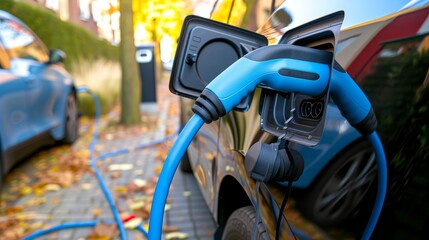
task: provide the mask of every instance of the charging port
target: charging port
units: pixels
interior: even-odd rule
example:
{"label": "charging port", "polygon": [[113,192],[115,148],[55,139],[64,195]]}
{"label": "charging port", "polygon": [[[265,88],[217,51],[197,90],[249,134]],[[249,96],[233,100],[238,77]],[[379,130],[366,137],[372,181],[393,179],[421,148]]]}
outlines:
{"label": "charging port", "polygon": [[312,100],[308,100],[306,99],[301,102],[299,109],[299,117],[304,119],[311,120],[318,120],[322,117],[324,108],[324,101],[322,100],[315,100],[317,101]]}

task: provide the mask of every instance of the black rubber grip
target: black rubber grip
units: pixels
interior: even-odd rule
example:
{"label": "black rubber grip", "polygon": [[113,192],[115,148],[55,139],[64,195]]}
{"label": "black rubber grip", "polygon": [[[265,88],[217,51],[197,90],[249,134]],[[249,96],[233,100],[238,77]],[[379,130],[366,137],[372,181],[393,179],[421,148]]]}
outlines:
{"label": "black rubber grip", "polygon": [[203,91],[197,99],[193,107],[192,108],[193,112],[197,114],[203,119],[205,123],[209,123],[213,121],[218,119],[226,114],[226,111],[222,103],[217,96],[217,95],[208,89],[204,89]]}
{"label": "black rubber grip", "polygon": [[352,126],[356,128],[362,135],[366,136],[370,134],[376,130],[377,126],[377,120],[373,109],[371,106],[371,109],[366,117],[360,122],[356,124],[352,124]]}

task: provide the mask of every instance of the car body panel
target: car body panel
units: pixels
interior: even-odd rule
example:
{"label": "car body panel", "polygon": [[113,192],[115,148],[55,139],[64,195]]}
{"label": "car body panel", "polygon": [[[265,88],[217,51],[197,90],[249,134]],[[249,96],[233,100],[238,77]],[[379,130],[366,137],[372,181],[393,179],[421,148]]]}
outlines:
{"label": "car body panel", "polygon": [[3,91],[0,95],[0,112],[1,110],[0,126],[9,126],[6,128],[2,128],[0,132],[1,133],[2,145],[3,150],[15,145],[20,142],[27,140],[31,135],[29,119],[28,113],[29,111],[26,98],[27,94],[27,86],[24,80],[9,72],[2,69],[0,71],[1,76],[0,81],[0,87]]}

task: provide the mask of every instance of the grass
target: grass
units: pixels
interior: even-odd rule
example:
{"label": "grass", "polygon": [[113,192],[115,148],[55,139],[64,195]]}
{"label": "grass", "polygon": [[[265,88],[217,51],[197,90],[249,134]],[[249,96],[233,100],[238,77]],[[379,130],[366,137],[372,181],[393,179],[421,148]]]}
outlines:
{"label": "grass", "polygon": [[[96,94],[99,99],[101,107],[101,113],[105,114],[109,112],[119,103],[120,93],[121,69],[119,63],[102,59],[99,59],[95,61],[81,60],[71,68],[73,69],[72,76],[74,77],[76,86],[86,86]],[[89,94],[78,94],[80,112],[85,115],[91,116],[95,116],[95,107],[92,98]]]}

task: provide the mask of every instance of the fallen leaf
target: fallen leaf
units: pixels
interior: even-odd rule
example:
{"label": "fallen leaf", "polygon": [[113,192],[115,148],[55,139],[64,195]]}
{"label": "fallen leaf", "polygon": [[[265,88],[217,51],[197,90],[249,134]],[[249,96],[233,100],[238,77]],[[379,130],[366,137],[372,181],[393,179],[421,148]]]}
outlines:
{"label": "fallen leaf", "polygon": [[144,210],[148,212],[149,214],[151,210],[151,204],[148,204],[144,206]]}
{"label": "fallen leaf", "polygon": [[115,187],[115,192],[120,193],[126,194],[127,192],[127,187],[121,186]]}
{"label": "fallen leaf", "polygon": [[178,239],[186,239],[190,236],[188,234],[181,232],[170,232],[172,233],[168,233],[165,235],[165,239],[167,240]]}
{"label": "fallen leaf", "polygon": [[132,173],[137,176],[142,175],[143,175],[144,171],[143,173],[143,170],[139,169],[137,170],[136,170]]}
{"label": "fallen leaf", "polygon": [[145,206],[146,205],[146,201],[134,201],[128,205],[129,209],[134,210],[139,209]]}
{"label": "fallen leaf", "polygon": [[143,179],[134,179],[133,183],[136,184],[137,187],[143,187],[147,185],[147,181]]}
{"label": "fallen leaf", "polygon": [[118,232],[119,233],[115,224],[111,224],[99,223],[94,227],[93,231],[89,234],[88,239],[89,240],[91,240],[112,239],[118,236]]}
{"label": "fallen leaf", "polygon": [[160,174],[160,173],[162,170],[162,166],[157,166],[159,167],[155,167],[154,170],[155,173]]}
{"label": "fallen leaf", "polygon": [[171,210],[171,204],[165,204],[165,206],[164,211],[168,211]]}
{"label": "fallen leaf", "polygon": [[151,212],[149,212],[144,209],[136,209],[135,211],[134,209],[134,214],[135,216],[146,220],[149,219],[150,213]]}
{"label": "fallen leaf", "polygon": [[205,158],[209,160],[213,160],[214,158],[214,154],[209,152],[208,151],[205,155]]}
{"label": "fallen leaf", "polygon": [[101,209],[93,209],[92,212],[93,215],[96,216],[100,215],[102,211]]}
{"label": "fallen leaf", "polygon": [[83,183],[82,185],[81,183],[81,188],[85,190],[88,190],[92,188],[92,185],[89,183]]}
{"label": "fallen leaf", "polygon": [[26,196],[24,195],[28,195],[32,193],[33,192],[31,187],[26,186],[22,188],[20,192],[20,194]]}
{"label": "fallen leaf", "polygon": [[143,190],[143,188],[138,187],[135,183],[131,182],[132,183],[128,183],[126,187],[127,188],[127,192],[131,194],[131,193],[142,192]]}
{"label": "fallen leaf", "polygon": [[35,187],[33,190],[35,195],[39,195],[39,196],[44,194],[45,193],[45,189],[44,189],[40,187]]}
{"label": "fallen leaf", "polygon": [[29,229],[34,230],[43,228],[44,224],[42,221],[39,221],[35,222],[27,226]]}
{"label": "fallen leaf", "polygon": [[109,166],[109,171],[124,171],[131,170],[133,168],[133,164],[112,164],[110,165]]}
{"label": "fallen leaf", "polygon": [[190,191],[184,191],[183,194],[184,197],[190,197],[192,194],[192,192]]}
{"label": "fallen leaf", "polygon": [[59,191],[61,188],[61,186],[57,184],[47,184],[46,186],[45,184],[44,190],[47,191]]}
{"label": "fallen leaf", "polygon": [[29,206],[37,206],[42,204],[46,202],[46,198],[42,197],[36,197],[38,198],[33,198],[27,201],[26,204]]}
{"label": "fallen leaf", "polygon": [[22,206],[10,206],[12,207],[8,207],[5,211],[5,212],[7,215],[19,213],[23,211],[24,209],[24,207]]}
{"label": "fallen leaf", "polygon": [[127,229],[134,229],[138,227],[136,226],[139,226],[142,222],[143,221],[142,218],[134,218],[124,223],[124,227]]}
{"label": "fallen leaf", "polygon": [[178,227],[174,226],[164,225],[162,229],[164,233],[178,232],[180,229]]}
{"label": "fallen leaf", "polygon": [[113,179],[116,179],[121,177],[121,173],[119,172],[115,172],[111,173],[110,177]]}

